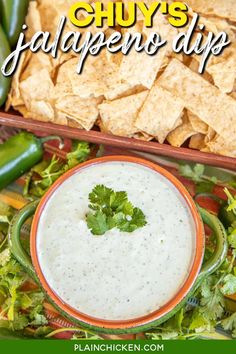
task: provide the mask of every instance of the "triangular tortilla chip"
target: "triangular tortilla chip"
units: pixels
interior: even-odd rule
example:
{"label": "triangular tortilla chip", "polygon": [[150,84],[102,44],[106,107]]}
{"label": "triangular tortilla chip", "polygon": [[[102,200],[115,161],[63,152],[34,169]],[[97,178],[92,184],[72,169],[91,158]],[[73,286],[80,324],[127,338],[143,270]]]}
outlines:
{"label": "triangular tortilla chip", "polygon": [[191,124],[189,123],[184,123],[178,127],[174,130],[169,133],[167,137],[167,141],[173,146],[178,147],[182,146],[187,139],[196,134],[196,133],[193,129]]}
{"label": "triangular tortilla chip", "polygon": [[207,71],[211,74],[214,80],[215,85],[224,93],[229,93],[233,91],[236,77],[236,54],[235,57],[230,57],[226,60],[217,64],[209,66],[208,67]]}
{"label": "triangular tortilla chip", "polygon": [[160,87],[159,87],[158,80],[154,85],[149,93],[145,102],[143,106],[138,115],[135,125],[140,131],[143,131],[157,138],[160,143],[163,143],[166,137],[170,131],[174,128],[182,113],[184,106],[183,102],[178,98]]}
{"label": "triangular tortilla chip", "polygon": [[130,137],[139,131],[135,125],[135,121],[137,117],[138,113],[144,102],[149,92],[145,91],[140,93],[109,102],[106,102],[98,106],[101,118],[101,123],[104,131],[110,132],[115,135],[127,136]]}
{"label": "triangular tortilla chip", "polygon": [[55,104],[56,110],[64,113],[66,118],[76,120],[84,129],[89,130],[93,127],[98,117],[99,112],[98,111],[98,104],[101,103],[101,98],[82,99],[75,95],[70,95],[63,97],[63,100],[58,100]]}
{"label": "triangular tortilla chip", "polygon": [[185,0],[185,3],[190,6],[194,10],[199,13],[216,16],[224,18],[228,18],[232,20],[236,20],[236,4],[235,0]]}
{"label": "triangular tortilla chip", "polygon": [[206,134],[207,134],[208,130],[208,125],[205,123],[197,116],[191,112],[189,111],[187,111],[188,118],[194,130],[199,133]]}

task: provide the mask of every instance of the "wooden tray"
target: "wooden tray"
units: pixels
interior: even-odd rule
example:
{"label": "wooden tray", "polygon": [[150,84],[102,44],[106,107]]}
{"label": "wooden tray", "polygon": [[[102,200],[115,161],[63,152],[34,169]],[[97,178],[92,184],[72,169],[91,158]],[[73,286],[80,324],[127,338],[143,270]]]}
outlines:
{"label": "wooden tray", "polygon": [[108,145],[131,150],[136,150],[150,153],[162,156],[206,164],[236,171],[236,158],[227,157],[219,155],[202,152],[187,148],[179,148],[173,147],[167,144],[160,144],[156,142],[148,142],[135,139],[116,136],[103,133],[94,130],[88,131],[82,130],[75,128],[48,123],[38,121],[24,118],[18,114],[14,113],[6,113],[0,110],[0,125],[2,125],[19,128],[34,132],[36,131],[48,134],[56,134],[63,137],[82,140],[94,143]]}

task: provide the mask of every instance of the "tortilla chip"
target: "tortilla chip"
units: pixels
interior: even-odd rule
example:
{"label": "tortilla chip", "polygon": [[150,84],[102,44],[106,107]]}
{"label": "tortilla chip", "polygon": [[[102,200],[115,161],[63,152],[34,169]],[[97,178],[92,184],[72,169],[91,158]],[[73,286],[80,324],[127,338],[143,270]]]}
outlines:
{"label": "tortilla chip", "polygon": [[209,66],[207,70],[212,76],[214,80],[215,85],[224,93],[228,93],[232,92],[234,87],[236,76],[236,56],[234,57],[230,57],[229,59],[214,65]]}
{"label": "tortilla chip", "polygon": [[40,70],[45,69],[46,69],[50,74],[53,68],[51,64],[50,58],[48,55],[48,54],[41,52],[37,52],[32,55],[23,73],[22,74],[21,79],[22,81],[25,80],[32,75],[36,73]]}
{"label": "tortilla chip", "polygon": [[[233,26],[226,19],[212,16],[208,15],[209,16],[204,16],[204,14],[202,14],[199,20],[199,24],[203,24],[205,27],[205,31],[208,32],[212,32],[215,34],[224,31],[228,34],[231,41],[233,42],[235,36],[233,30]],[[188,14],[192,17],[196,14],[198,14],[198,12],[193,10],[188,4]],[[188,26],[190,26],[191,22],[192,21],[189,21]]]}
{"label": "tortilla chip", "polygon": [[104,96],[108,100],[119,98],[143,91],[143,87],[129,83],[125,80],[121,80],[119,72],[119,67],[116,61],[111,60],[109,56],[107,56],[105,51],[98,56],[90,56],[87,60],[81,75],[76,74],[76,68],[78,64],[78,56],[66,62],[60,66],[58,73],[54,96],[56,97],[60,97],[61,93],[64,93],[77,95],[82,98],[97,97]]}
{"label": "tortilla chip", "polygon": [[215,130],[212,128],[210,127],[209,126],[208,131],[205,137],[205,142],[206,144],[211,141],[215,138],[216,134]]}
{"label": "tortilla chip", "polygon": [[[173,39],[177,36],[178,32],[177,28],[171,26],[166,16],[160,13],[159,14],[154,16],[153,19],[153,26],[151,27],[147,27],[143,26],[143,33],[148,37],[151,33],[155,32],[159,34],[160,35],[162,40],[166,40],[167,42],[164,48],[168,49],[167,50],[166,55],[171,55],[173,54],[172,45]],[[157,55],[161,54],[159,53],[159,51]],[[150,1],[151,3],[154,1]]]}
{"label": "tortilla chip", "polygon": [[141,110],[138,115],[135,125],[138,129],[156,137],[160,143],[163,143],[165,139],[168,134],[175,126],[182,113],[184,106],[183,102],[175,96],[172,95],[167,91],[158,86],[158,81],[153,87],[149,93],[145,102]]}
{"label": "tortilla chip", "polygon": [[84,67],[83,72],[80,76],[76,73],[76,69],[78,64],[79,58],[77,57],[72,59],[68,61],[60,67],[58,74],[57,80],[57,84],[60,82],[65,83],[65,80],[69,80],[71,84],[73,94],[78,96],[82,98],[97,97],[104,95],[109,90],[109,86],[113,84],[113,80],[117,84],[117,79],[114,74],[117,68],[115,64],[110,61],[110,63],[102,52],[99,56],[89,56],[86,61],[86,65]]}
{"label": "tortilla chip", "polygon": [[29,112],[28,111],[26,107],[24,106],[26,105],[18,105],[20,106],[15,106],[14,108],[15,110],[20,112],[24,118],[30,118]]}
{"label": "tortilla chip", "polygon": [[[70,70],[69,79],[71,83],[72,87],[73,94],[77,95],[82,98],[97,97],[103,95],[107,88],[106,84],[106,80],[103,75],[105,74],[104,71],[105,67],[102,59],[100,55],[95,57],[88,57],[86,64],[81,75],[76,74],[76,68],[78,64],[78,58],[75,58],[70,61],[68,68]],[[68,65],[68,61],[67,63],[64,65]]]}
{"label": "tortilla chip", "polygon": [[[194,55],[193,57],[188,64],[188,65],[185,64],[187,63],[183,63],[190,68],[188,69],[190,69],[196,73],[198,73],[199,67],[200,64],[199,64],[201,57],[196,56]],[[203,78],[212,84],[214,84],[214,81],[212,77],[208,71],[208,66],[206,66],[205,72],[201,74],[202,79]]]}
{"label": "tortilla chip", "polygon": [[194,10],[199,13],[216,16],[224,18],[228,18],[231,20],[236,20],[236,4],[235,0],[206,0],[208,1],[200,0],[185,0],[185,3],[190,6]]}
{"label": "tortilla chip", "polygon": [[114,80],[113,84],[110,84],[109,87],[104,93],[105,99],[111,101],[117,99],[119,99],[125,97],[144,91],[144,87],[141,85],[133,85],[127,82],[123,81],[120,80],[118,75],[117,74],[118,73],[114,73],[114,77],[116,74],[116,77]]}
{"label": "tortilla chip", "polygon": [[218,89],[209,83],[200,76],[192,71],[180,62],[174,59],[173,59],[164,72],[158,81],[160,86],[169,91],[172,95],[175,95],[184,101],[184,104],[187,109],[196,115],[213,129],[226,140],[234,142],[236,139],[236,101],[229,96],[223,93]]}
{"label": "tortilla chip", "polygon": [[154,137],[143,132],[137,132],[139,133],[135,133],[132,137],[135,139],[137,139],[145,141],[150,141],[154,139]]}
{"label": "tortilla chip", "polygon": [[63,125],[67,126],[65,125],[68,125],[68,120],[65,113],[55,109],[55,113],[54,122],[56,124]]}
{"label": "tortilla chip", "polygon": [[[57,0],[40,0],[38,8],[39,14],[40,12],[42,27],[43,31],[47,31],[51,33],[53,37],[54,36],[58,26],[59,22],[61,16],[66,16],[68,15],[68,11],[70,7],[74,2],[75,1],[71,1],[63,0],[65,1]],[[67,22],[67,26],[72,22],[68,21]],[[74,26],[74,30],[76,29]]]}
{"label": "tortilla chip", "polygon": [[219,32],[223,32],[223,31],[227,33],[229,38],[231,42],[234,42],[235,40],[235,35],[234,28],[226,19],[214,17],[205,17],[201,16],[200,19],[200,23],[205,25],[206,31],[209,32],[213,32],[214,34],[218,34]]}
{"label": "tortilla chip", "polygon": [[132,49],[127,56],[123,56],[122,63],[121,63],[119,76],[121,77],[121,81],[125,82],[130,87],[134,87],[138,85],[142,85],[146,88],[151,88],[153,83],[154,82],[158,71],[161,65],[164,55],[162,57],[158,56],[156,57],[156,61],[153,60],[154,56],[149,56],[144,52],[137,52]]}
{"label": "tortilla chip", "polygon": [[230,95],[232,98],[236,100],[236,92],[232,92]]}
{"label": "tortilla chip", "polygon": [[54,85],[48,72],[46,69],[42,69],[29,77],[25,80],[20,83],[20,89],[24,102],[26,106],[30,111],[31,102],[34,101],[47,101],[50,96],[51,91],[53,91],[54,87]]}
{"label": "tortilla chip", "polygon": [[236,142],[233,143],[235,144],[230,144],[221,137],[222,136],[216,135],[214,139],[208,143],[205,151],[208,150],[208,152],[210,152],[223,155],[225,156],[236,157]]}
{"label": "tortilla chip", "polygon": [[28,51],[29,52],[23,52],[20,59],[17,69],[13,76],[11,84],[11,88],[8,97],[5,108],[6,112],[10,109],[10,105],[14,107],[24,105],[24,103],[20,90],[20,82],[22,74],[22,73],[27,65],[32,55],[32,53]]}
{"label": "tortilla chip", "polygon": [[49,122],[50,121],[54,121],[54,112],[53,108],[50,103],[43,100],[38,100],[36,101],[31,101],[29,108],[27,107],[29,110],[28,116],[33,119],[41,121]]}
{"label": "tortilla chip", "polygon": [[25,22],[27,26],[26,37],[27,41],[31,40],[32,36],[37,32],[42,30],[42,27],[40,14],[38,9],[38,5],[36,1],[31,1],[29,2],[28,13],[26,17]]}
{"label": "tortilla chip", "polygon": [[205,135],[200,133],[194,135],[190,138],[189,147],[189,148],[193,149],[200,150],[205,147]]}
{"label": "tortilla chip", "polygon": [[23,102],[27,110],[27,113],[23,113],[25,117],[43,121],[54,121],[54,111],[53,107],[49,101],[50,94],[54,87],[53,83],[49,74],[45,68],[36,72],[25,80],[21,82],[19,86]]}
{"label": "tortilla chip", "polygon": [[65,118],[68,119],[74,120],[80,124],[84,129],[89,130],[93,127],[98,117],[99,112],[98,111],[98,104],[101,103],[101,98],[83,99],[75,95],[70,95],[63,97],[63,100],[58,100],[55,104],[56,111],[65,113]]}
{"label": "tortilla chip", "polygon": [[208,125],[205,123],[194,114],[192,112],[188,111],[187,113],[189,121],[191,124],[193,128],[196,132],[204,134],[207,134],[208,130]]}
{"label": "tortilla chip", "polygon": [[54,110],[50,103],[43,101],[32,101],[29,107],[25,108],[27,107],[25,105],[17,106],[14,108],[18,111],[27,119],[32,119],[40,121],[49,122],[54,122]]}
{"label": "tortilla chip", "polygon": [[[113,63],[111,64],[115,64],[118,68],[120,66],[123,56],[122,52],[120,52],[112,53],[107,50],[106,49],[105,54],[106,58],[108,62],[108,63],[111,62]],[[107,35],[107,32],[106,33]]]}
{"label": "tortilla chip", "polygon": [[68,117],[67,122],[68,120],[68,126],[74,128],[80,129],[84,129],[76,120],[70,119]]}
{"label": "tortilla chip", "polygon": [[184,123],[178,127],[174,130],[169,133],[167,137],[167,141],[173,146],[178,147],[182,146],[187,139],[196,134],[196,133],[193,129],[191,124],[189,123]]}
{"label": "tortilla chip", "polygon": [[125,136],[130,137],[139,131],[136,126],[135,128],[135,123],[138,113],[144,102],[147,96],[148,92],[144,91],[135,95],[130,96],[109,102],[102,103],[99,107],[99,109],[103,131],[109,132],[115,135]]}
{"label": "tortilla chip", "polygon": [[52,94],[52,99],[58,99],[63,96],[75,94],[82,98],[97,97],[104,95],[106,99],[114,99],[120,96],[129,95],[135,93],[137,88],[133,89],[130,84],[121,81],[118,75],[118,65],[114,62],[104,53],[100,56],[94,57],[89,57],[86,63],[83,73],[80,75],[76,75],[76,67],[78,63],[78,58],[73,58],[67,61],[59,67],[55,88]]}
{"label": "tortilla chip", "polygon": [[[150,90],[156,78],[156,76],[161,67],[165,57],[170,49],[171,41],[169,41],[168,44],[161,48],[159,50],[157,54],[151,56],[145,53],[145,51],[140,52],[136,52],[133,47],[130,51],[129,54],[123,57],[120,68],[120,75],[121,79],[131,84],[133,86],[142,85]],[[176,29],[170,26],[168,22],[164,16],[160,15],[155,17],[155,28],[144,28],[143,32],[147,35],[158,30],[158,32],[161,36],[162,39],[166,39],[173,38],[177,33]],[[137,31],[134,27],[131,32],[130,28],[127,32],[131,33]]]}

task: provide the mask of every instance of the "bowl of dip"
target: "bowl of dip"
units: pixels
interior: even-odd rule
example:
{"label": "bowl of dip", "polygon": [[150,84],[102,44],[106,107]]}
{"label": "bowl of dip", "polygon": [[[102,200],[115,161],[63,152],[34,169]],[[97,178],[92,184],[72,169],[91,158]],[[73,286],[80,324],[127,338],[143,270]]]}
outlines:
{"label": "bowl of dip", "polygon": [[[12,253],[37,281],[53,304],[63,315],[79,325],[105,333],[136,333],[158,325],[173,315],[187,300],[205,276],[219,267],[226,255],[227,249],[226,235],[223,227],[217,218],[203,209],[197,207],[187,190],[172,174],[156,164],[136,157],[120,156],[109,156],[88,161],[69,171],[59,178],[42,199],[27,205],[12,221],[9,234]],[[117,191],[125,191],[133,204],[142,210],[146,218],[146,225],[130,233],[113,228],[100,236],[94,236],[88,228],[85,218],[88,212],[89,194],[96,185],[104,185]],[[216,249],[211,259],[202,267],[205,243],[203,221],[212,228],[216,237]],[[30,242],[32,264],[20,244],[20,230],[25,221],[33,214]]]}

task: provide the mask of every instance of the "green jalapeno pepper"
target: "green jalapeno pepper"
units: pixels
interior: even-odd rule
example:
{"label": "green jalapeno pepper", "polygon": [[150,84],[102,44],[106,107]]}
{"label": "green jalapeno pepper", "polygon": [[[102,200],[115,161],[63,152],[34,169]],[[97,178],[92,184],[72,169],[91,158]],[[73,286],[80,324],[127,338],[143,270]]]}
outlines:
{"label": "green jalapeno pepper", "polygon": [[[6,36],[1,26],[0,24],[0,70],[2,66],[4,61],[9,55],[11,52],[9,44]],[[9,90],[10,90],[11,78],[7,77],[5,77],[0,71],[0,107],[5,103]]]}
{"label": "green jalapeno pepper", "polygon": [[2,0],[0,1],[1,5],[2,21],[3,28],[8,38],[11,47],[14,47],[17,42],[19,35],[22,30],[22,26],[24,23],[29,3],[29,0]]}
{"label": "green jalapeno pepper", "polygon": [[51,136],[44,138],[40,139],[30,133],[26,132],[22,132],[12,137],[4,143],[0,145],[0,190],[4,188],[9,184],[21,176],[42,159],[43,155],[43,143],[48,141],[57,139],[61,141],[59,137],[55,136]]}

